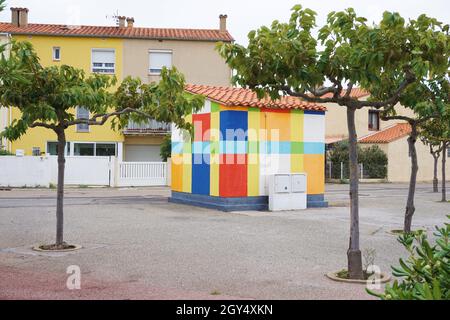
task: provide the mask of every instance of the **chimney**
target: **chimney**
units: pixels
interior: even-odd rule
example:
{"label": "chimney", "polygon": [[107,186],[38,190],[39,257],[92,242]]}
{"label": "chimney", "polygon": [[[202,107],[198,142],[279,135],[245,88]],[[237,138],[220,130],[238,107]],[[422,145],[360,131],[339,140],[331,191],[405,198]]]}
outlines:
{"label": "chimney", "polygon": [[21,8],[19,12],[19,26],[22,27],[27,27],[28,25],[28,15],[29,9],[25,8]]}
{"label": "chimney", "polygon": [[15,27],[19,27],[19,8],[11,8],[11,15],[12,13],[11,24]]}
{"label": "chimney", "polygon": [[16,27],[27,27],[28,25],[28,15],[29,9],[25,8],[11,8],[12,17],[11,20],[11,24]]}
{"label": "chimney", "polygon": [[124,16],[119,16],[118,18],[119,28],[125,28],[126,26],[126,19],[128,19]]}
{"label": "chimney", "polygon": [[228,16],[226,15],[221,14],[219,17],[220,19],[220,32],[223,33],[227,32],[227,20]]}
{"label": "chimney", "polygon": [[126,19],[127,23],[127,27],[129,28],[133,28],[134,26],[135,19],[131,17]]}

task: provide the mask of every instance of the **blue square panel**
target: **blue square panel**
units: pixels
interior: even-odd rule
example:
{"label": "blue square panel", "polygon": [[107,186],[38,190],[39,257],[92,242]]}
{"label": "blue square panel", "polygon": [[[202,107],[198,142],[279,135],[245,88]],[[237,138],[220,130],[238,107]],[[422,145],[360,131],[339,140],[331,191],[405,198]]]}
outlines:
{"label": "blue square panel", "polygon": [[210,195],[210,155],[205,154],[201,155],[197,155],[193,154],[192,175],[192,193],[200,195]]}
{"label": "blue square panel", "polygon": [[220,117],[221,141],[248,141],[248,137],[247,133],[248,129],[248,111],[222,111]]}

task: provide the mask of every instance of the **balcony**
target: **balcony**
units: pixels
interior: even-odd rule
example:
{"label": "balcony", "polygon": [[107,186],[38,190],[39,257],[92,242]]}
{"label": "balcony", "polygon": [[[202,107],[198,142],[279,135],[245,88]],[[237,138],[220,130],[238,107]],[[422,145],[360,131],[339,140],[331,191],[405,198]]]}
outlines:
{"label": "balcony", "polygon": [[133,135],[137,136],[148,135],[166,135],[171,133],[171,124],[162,123],[154,120],[150,120],[150,121],[142,123],[137,123],[130,121],[127,127],[123,130],[123,134],[128,136]]}

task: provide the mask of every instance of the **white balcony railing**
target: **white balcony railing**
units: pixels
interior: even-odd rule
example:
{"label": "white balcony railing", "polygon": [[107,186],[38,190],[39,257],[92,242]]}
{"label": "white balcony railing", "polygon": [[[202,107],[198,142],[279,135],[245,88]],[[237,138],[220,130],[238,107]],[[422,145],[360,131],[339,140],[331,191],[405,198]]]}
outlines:
{"label": "white balcony railing", "polygon": [[131,121],[130,121],[128,125],[124,130],[124,134],[166,134],[171,132],[171,124],[162,123],[154,120],[152,120],[142,123],[138,123]]}

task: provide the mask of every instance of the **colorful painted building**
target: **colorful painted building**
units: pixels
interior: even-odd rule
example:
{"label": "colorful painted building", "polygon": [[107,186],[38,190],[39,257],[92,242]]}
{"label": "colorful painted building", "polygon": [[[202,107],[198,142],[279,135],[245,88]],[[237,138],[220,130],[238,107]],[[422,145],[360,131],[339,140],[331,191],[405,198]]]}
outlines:
{"label": "colorful painted building", "polygon": [[259,100],[254,92],[245,89],[196,85],[189,85],[186,89],[189,93],[205,95],[206,102],[203,110],[187,118],[194,126],[194,138],[185,132],[174,129],[172,133],[172,193],[171,202],[195,205],[227,211],[246,210],[266,210],[268,205],[268,176],[279,173],[308,173],[308,207],[323,207],[328,204],[324,201],[325,185],[325,115],[326,108],[320,105],[309,103],[293,97],[284,97],[276,101],[268,99]]}
{"label": "colorful painted building", "polygon": [[[116,76],[119,81],[128,76],[139,77],[146,83],[159,81],[162,68],[176,66],[185,76],[187,82],[196,84],[229,85],[231,77],[231,71],[214,47],[218,41],[230,42],[234,40],[226,28],[226,16],[220,16],[220,29],[186,29],[144,28],[136,26],[133,18],[118,17],[118,26],[76,26],[34,23],[29,23],[29,10],[25,8],[11,8],[11,22],[0,22],[0,44],[12,40],[32,42],[43,66],[68,65],[84,70],[87,74],[98,73]],[[129,123],[128,127],[121,131],[112,131],[110,122],[100,127],[91,127],[84,125],[73,126],[67,130],[67,155],[92,157],[99,156],[117,156],[121,161],[138,162],[161,161],[160,146],[164,137],[170,134],[171,126],[153,121],[146,123]],[[22,151],[28,156],[46,154],[56,155],[56,135],[49,130],[35,128],[30,130],[19,140],[14,142],[2,140],[0,144],[10,152]],[[8,106],[0,109],[0,130],[9,125],[20,116],[19,109]],[[80,106],[72,110],[75,117],[82,118],[89,116],[87,110]]]}

